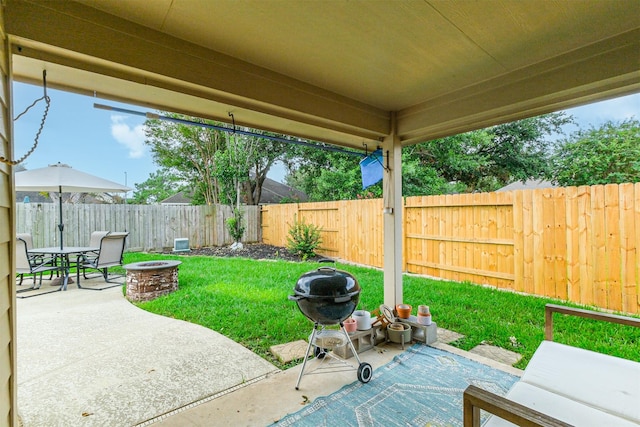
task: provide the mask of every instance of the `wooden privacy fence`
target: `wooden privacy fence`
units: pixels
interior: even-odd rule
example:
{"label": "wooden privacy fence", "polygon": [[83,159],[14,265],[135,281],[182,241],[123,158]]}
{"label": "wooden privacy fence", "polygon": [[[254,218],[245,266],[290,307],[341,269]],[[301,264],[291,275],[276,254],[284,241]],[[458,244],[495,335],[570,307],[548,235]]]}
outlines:
{"label": "wooden privacy fence", "polygon": [[[129,231],[125,249],[133,251],[159,251],[173,248],[174,238],[188,238],[191,248],[214,246],[222,246],[233,242],[225,224],[226,219],[232,216],[232,209],[224,205],[202,206],[178,205],[135,205],[113,204],[63,204],[64,246],[84,246],[88,244],[91,232],[98,230],[121,231]],[[16,229],[17,233],[28,232],[32,234],[35,247],[59,246],[59,209],[57,203],[17,203],[16,208]],[[260,242],[259,206],[243,206],[246,229],[243,242]]]}
{"label": "wooden privacy fence", "polygon": [[[403,262],[405,271],[458,281],[466,281],[630,313],[640,313],[640,183],[615,185],[574,187],[506,192],[416,197],[406,198],[403,213]],[[284,246],[294,217],[322,228],[322,253],[352,262],[378,267],[383,267],[383,249],[382,200],[366,200],[265,206],[262,210],[262,234],[264,243]]]}

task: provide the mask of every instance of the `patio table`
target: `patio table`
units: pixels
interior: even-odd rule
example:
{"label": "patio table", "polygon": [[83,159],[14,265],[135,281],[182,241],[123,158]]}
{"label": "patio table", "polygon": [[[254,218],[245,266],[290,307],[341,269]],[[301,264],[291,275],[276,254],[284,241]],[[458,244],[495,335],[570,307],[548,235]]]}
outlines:
{"label": "patio table", "polygon": [[61,247],[54,247],[33,248],[27,251],[31,254],[38,255],[51,255],[60,260],[60,269],[63,273],[62,283],[58,290],[66,290],[68,282],[71,263],[70,259],[70,255],[74,254],[79,255],[85,254],[91,252],[96,252],[101,249],[98,247],[82,247],[74,246],[59,248]]}

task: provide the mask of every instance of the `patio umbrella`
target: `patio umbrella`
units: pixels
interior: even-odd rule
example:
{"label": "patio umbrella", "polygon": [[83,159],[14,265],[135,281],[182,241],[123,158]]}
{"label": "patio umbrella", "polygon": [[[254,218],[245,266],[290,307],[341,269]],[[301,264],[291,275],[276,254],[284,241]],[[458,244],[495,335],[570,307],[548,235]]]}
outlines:
{"label": "patio umbrella", "polygon": [[132,189],[123,185],[74,169],[68,165],[59,163],[42,168],[23,171],[15,173],[15,187],[16,191],[25,191],[54,192],[58,193],[59,207],[59,217],[60,247],[63,248],[63,234],[64,226],[62,216],[62,193],[81,193],[126,192]]}

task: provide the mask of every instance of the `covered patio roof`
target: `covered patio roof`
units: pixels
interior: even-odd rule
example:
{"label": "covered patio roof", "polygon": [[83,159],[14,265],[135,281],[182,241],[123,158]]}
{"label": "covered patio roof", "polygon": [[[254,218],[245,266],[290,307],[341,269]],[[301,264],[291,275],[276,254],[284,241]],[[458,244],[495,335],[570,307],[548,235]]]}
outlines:
{"label": "covered patio roof", "polygon": [[46,68],[48,86],[151,108],[172,111],[229,123],[231,112],[237,124],[358,149],[382,145],[390,167],[385,175],[385,304],[402,300],[400,211],[401,205],[400,148],[419,142],[640,91],[640,2],[629,0],[594,0],[572,1],[530,0],[443,1],[439,0],[379,1],[349,0],[313,1],[281,0],[89,0],[45,2],[25,0],[5,0],[5,22],[13,58],[13,80],[39,83]]}
{"label": "covered patio roof", "polygon": [[552,1],[548,0],[411,1],[181,0],[90,0],[46,2],[23,0],[7,0],[6,29],[13,42],[15,80],[39,83],[45,68],[50,86],[109,99],[229,122],[229,111],[241,125],[357,148],[380,141],[391,133],[393,115],[398,139],[404,145],[640,91],[640,2],[629,0]]}

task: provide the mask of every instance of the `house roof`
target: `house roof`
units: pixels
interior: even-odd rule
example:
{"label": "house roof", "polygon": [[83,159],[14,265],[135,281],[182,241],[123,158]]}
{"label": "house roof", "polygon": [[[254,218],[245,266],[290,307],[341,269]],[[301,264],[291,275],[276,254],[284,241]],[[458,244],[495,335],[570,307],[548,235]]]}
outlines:
{"label": "house roof", "polygon": [[520,181],[517,181],[507,185],[497,190],[498,192],[518,190],[529,190],[547,188],[553,188],[558,187],[553,182],[545,180],[536,180],[530,179],[524,182]]}
{"label": "house roof", "polygon": [[13,79],[42,85],[42,71],[46,69],[48,86],[95,96],[99,104],[112,99],[152,109],[175,112],[231,123],[229,113],[233,113],[236,124],[359,149],[366,143],[371,148],[392,135],[402,146],[640,91],[640,1],[507,1],[353,1],[174,0],[140,1],[96,0],[61,1],[5,0],[4,10],[5,27],[13,57]]}
{"label": "house roof", "polygon": [[280,203],[284,200],[302,202],[308,201],[308,196],[303,192],[294,188],[271,179],[267,178],[263,184],[261,196],[260,200],[260,204],[273,204]]}
{"label": "house roof", "polygon": [[[72,203],[93,204],[117,203],[122,201],[122,197],[106,193],[97,193],[93,194],[89,193],[63,193],[63,202],[68,202],[73,199]],[[16,203],[53,203],[51,197],[43,195],[43,192],[29,191],[16,191]],[[27,201],[24,200],[28,197]]]}
{"label": "house roof", "polygon": [[181,191],[159,202],[161,204],[184,205],[190,205],[191,203],[192,198],[185,195],[183,191]]}

